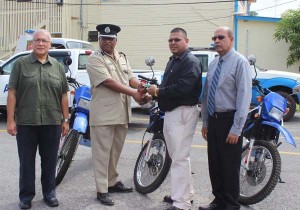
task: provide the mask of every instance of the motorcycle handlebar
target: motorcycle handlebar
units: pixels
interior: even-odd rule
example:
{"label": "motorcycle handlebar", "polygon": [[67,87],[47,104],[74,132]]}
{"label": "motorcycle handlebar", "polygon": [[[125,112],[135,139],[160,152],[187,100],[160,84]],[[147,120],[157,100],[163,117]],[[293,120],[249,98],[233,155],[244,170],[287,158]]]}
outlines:
{"label": "motorcycle handlebar", "polygon": [[156,79],[151,79],[141,75],[138,75],[138,77],[150,83],[151,84],[159,85],[158,84]]}
{"label": "motorcycle handlebar", "polygon": [[71,86],[76,90],[80,87],[80,84],[75,80],[77,79],[67,76],[67,81],[70,85]]}
{"label": "motorcycle handlebar", "polygon": [[252,84],[254,88],[256,86],[257,87],[260,94],[264,96],[267,95],[270,91],[269,89],[265,88],[264,88],[260,85],[260,81],[255,79],[252,79]]}

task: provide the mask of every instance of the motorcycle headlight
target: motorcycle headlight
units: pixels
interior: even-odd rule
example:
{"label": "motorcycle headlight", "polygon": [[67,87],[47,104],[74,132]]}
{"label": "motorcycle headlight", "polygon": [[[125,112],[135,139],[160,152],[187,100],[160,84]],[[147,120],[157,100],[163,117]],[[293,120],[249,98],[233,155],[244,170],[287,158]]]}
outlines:
{"label": "motorcycle headlight", "polygon": [[294,87],[293,90],[293,94],[295,94],[300,93],[300,85],[298,85]]}
{"label": "motorcycle headlight", "polygon": [[79,102],[78,103],[78,107],[81,108],[88,110],[89,110],[90,105],[90,101],[83,98],[80,98]]}
{"label": "motorcycle headlight", "polygon": [[279,122],[281,121],[284,115],[284,112],[279,109],[276,107],[272,107],[272,108],[269,113],[270,116]]}

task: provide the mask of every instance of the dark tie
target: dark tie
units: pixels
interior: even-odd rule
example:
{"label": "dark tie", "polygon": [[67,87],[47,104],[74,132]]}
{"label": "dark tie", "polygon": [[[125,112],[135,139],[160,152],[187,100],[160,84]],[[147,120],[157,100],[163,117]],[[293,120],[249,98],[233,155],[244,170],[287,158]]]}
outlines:
{"label": "dark tie", "polygon": [[223,59],[220,58],[219,61],[218,65],[213,77],[211,86],[209,91],[208,98],[208,110],[210,117],[215,111],[215,95],[217,86],[219,81],[221,69],[221,64],[222,66]]}

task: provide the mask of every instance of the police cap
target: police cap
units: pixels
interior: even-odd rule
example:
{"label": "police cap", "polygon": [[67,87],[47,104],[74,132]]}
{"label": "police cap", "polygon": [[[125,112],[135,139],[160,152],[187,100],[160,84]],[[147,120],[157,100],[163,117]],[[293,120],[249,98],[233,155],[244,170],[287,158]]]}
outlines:
{"label": "police cap", "polygon": [[117,37],[117,33],[121,31],[121,28],[119,26],[111,24],[99,24],[101,25],[97,25],[96,28],[98,32],[98,38],[101,37],[108,37],[115,38]]}

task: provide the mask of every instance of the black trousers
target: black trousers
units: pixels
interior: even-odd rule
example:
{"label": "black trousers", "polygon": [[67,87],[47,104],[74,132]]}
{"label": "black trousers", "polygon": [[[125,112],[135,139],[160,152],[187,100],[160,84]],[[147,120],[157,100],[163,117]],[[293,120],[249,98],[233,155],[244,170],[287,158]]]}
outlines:
{"label": "black trousers", "polygon": [[215,197],[213,202],[223,206],[223,210],[231,210],[240,209],[240,206],[238,202],[239,193],[240,193],[239,179],[241,159],[242,143],[242,138],[240,137],[237,144],[226,144],[226,139],[232,126],[233,122],[233,117],[215,119],[209,116],[208,129],[208,155],[209,171],[212,187],[212,192]]}
{"label": "black trousers", "polygon": [[37,148],[39,148],[39,152],[41,159],[41,182],[42,186],[43,196],[50,198],[55,196],[55,173],[56,167],[57,155],[61,133],[61,125],[45,125],[39,126],[17,125],[17,142],[20,165],[19,192],[20,201],[30,201],[34,198],[35,194],[35,163]]}

